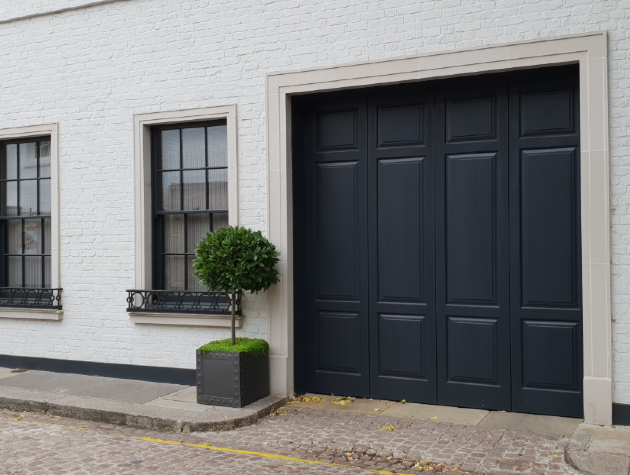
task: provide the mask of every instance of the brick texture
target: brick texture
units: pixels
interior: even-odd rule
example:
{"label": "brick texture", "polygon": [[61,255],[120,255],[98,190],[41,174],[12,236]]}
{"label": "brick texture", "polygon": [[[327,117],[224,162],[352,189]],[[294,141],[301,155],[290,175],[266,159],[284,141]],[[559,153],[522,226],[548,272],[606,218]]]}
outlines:
{"label": "brick texture", "polygon": [[[442,0],[436,1],[380,0],[126,0],[0,24],[1,99],[0,114],[2,128],[54,122],[60,123],[61,203],[61,266],[65,313],[62,323],[0,321],[0,353],[147,365],[194,367],[194,348],[210,339],[228,336],[225,330],[131,325],[125,311],[125,289],[133,286],[133,114],[231,104],[238,104],[238,136],[240,224],[266,232],[266,174],[265,73],[327,66],[536,38],[605,30],[609,33],[611,173],[615,401],[630,403],[630,172],[628,127],[630,123],[630,0]],[[246,320],[240,335],[267,337],[268,315],[265,296],[245,299]],[[89,0],[26,0],[17,7],[6,1],[0,8],[0,20],[15,17],[19,10],[39,12],[76,5]]]}

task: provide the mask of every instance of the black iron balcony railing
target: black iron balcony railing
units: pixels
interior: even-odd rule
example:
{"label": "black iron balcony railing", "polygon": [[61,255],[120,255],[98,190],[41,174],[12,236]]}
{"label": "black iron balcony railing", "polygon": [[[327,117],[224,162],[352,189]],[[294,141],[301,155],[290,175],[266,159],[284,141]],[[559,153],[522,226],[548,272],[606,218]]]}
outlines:
{"label": "black iron balcony railing", "polygon": [[[224,292],[199,292],[164,290],[127,290],[128,294],[127,301],[128,305],[127,312],[142,312],[153,313],[157,312],[172,313],[190,313],[224,315],[231,315],[231,306],[232,300],[230,295]],[[236,293],[235,315],[242,315],[240,293]]]}
{"label": "black iron balcony railing", "polygon": [[26,288],[0,287],[0,307],[7,307],[34,308],[62,310],[61,298],[62,288],[51,289],[45,288]]}

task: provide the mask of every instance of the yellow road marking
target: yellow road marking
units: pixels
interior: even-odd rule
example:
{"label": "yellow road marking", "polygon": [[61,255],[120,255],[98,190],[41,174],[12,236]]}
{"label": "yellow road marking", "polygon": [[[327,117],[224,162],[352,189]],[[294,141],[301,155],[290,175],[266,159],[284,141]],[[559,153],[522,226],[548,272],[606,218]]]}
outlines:
{"label": "yellow road marking", "polygon": [[[110,434],[115,437],[127,438],[162,444],[187,446],[222,452],[232,453],[246,455],[251,455],[268,458],[296,462],[356,469],[362,467],[344,465],[340,464],[316,461],[281,455],[268,453],[217,447],[206,444],[194,444],[181,441],[173,441],[158,439],[147,437],[131,437],[122,435]],[[45,423],[34,421],[25,421],[22,419],[12,418],[13,421],[34,423],[39,425],[63,427],[76,430],[77,428],[73,426],[67,426],[60,424]],[[412,475],[399,472],[393,472],[386,470],[379,470],[363,468],[362,470],[374,473],[394,475]],[[86,428],[78,428],[84,430]]]}

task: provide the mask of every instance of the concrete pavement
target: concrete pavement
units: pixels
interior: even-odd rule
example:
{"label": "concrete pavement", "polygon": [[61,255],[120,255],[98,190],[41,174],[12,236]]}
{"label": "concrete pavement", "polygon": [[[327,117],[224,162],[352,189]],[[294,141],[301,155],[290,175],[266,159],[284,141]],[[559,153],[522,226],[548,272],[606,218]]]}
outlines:
{"label": "concrete pavement", "polygon": [[40,371],[24,371],[0,368],[0,408],[21,411],[25,411],[146,428],[170,432],[184,432],[214,430],[229,430],[254,423],[285,403],[286,397],[272,395],[243,408],[236,408],[202,405],[196,404],[196,388],[181,385]]}

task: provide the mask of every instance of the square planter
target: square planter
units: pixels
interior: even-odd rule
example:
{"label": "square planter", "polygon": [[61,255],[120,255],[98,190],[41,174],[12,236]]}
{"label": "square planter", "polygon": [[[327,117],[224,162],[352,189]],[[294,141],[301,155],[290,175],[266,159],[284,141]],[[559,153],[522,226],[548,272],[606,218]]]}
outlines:
{"label": "square planter", "polygon": [[269,355],[252,355],[244,353],[224,352],[216,352],[202,353],[197,350],[197,403],[202,404],[233,407],[243,407],[269,395]]}

